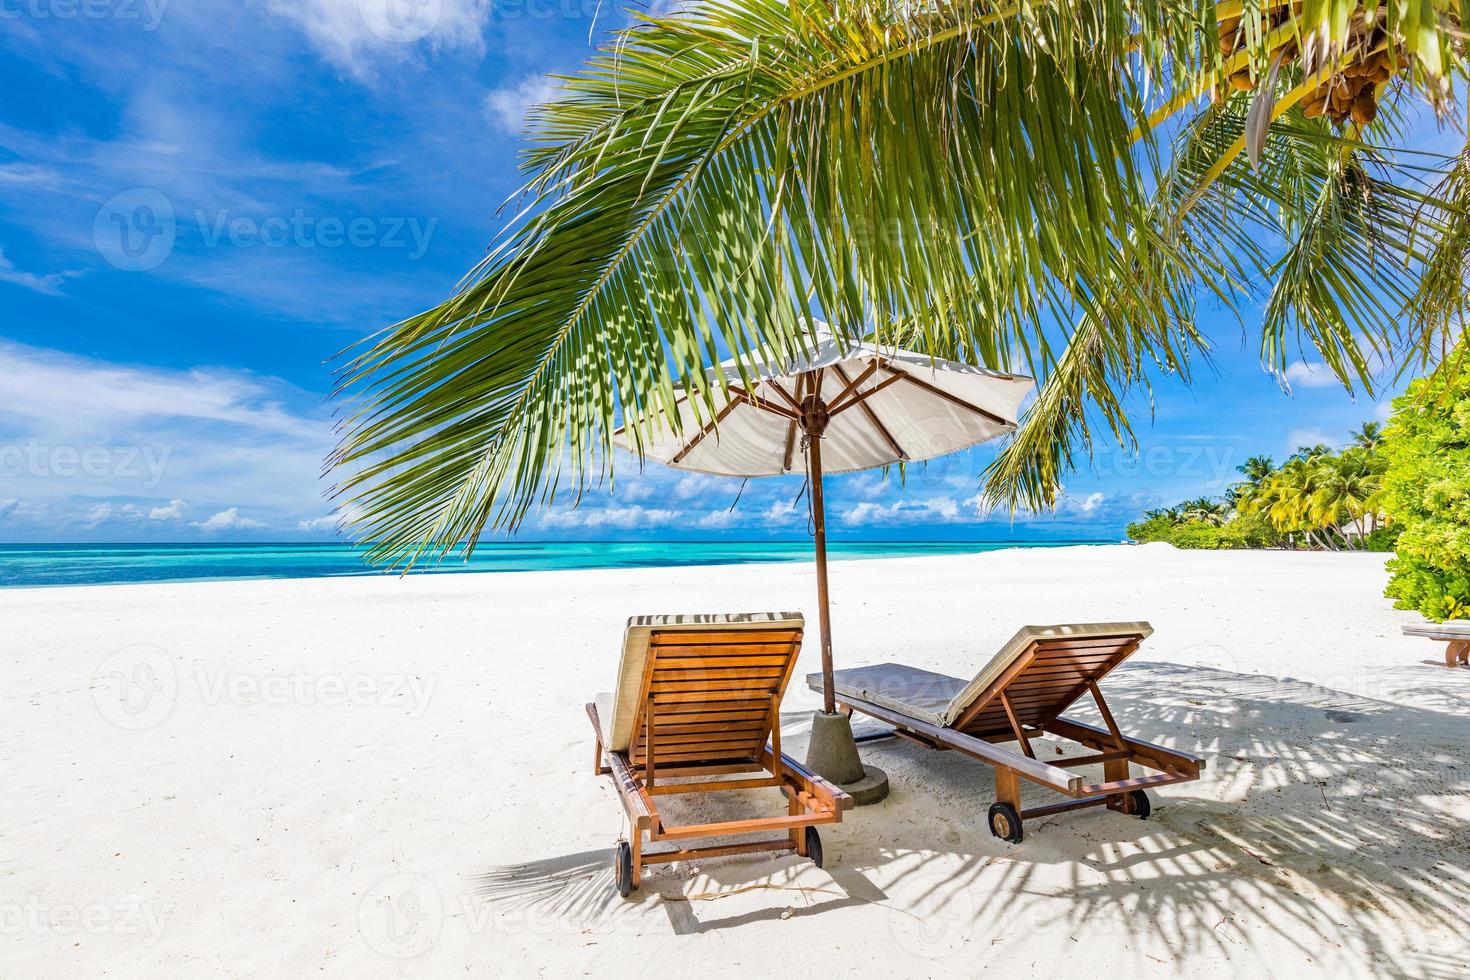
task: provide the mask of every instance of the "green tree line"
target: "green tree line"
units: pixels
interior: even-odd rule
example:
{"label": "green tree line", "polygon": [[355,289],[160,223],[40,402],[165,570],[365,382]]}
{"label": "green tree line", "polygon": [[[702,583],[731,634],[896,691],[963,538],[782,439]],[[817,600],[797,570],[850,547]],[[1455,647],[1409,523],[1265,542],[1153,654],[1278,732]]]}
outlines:
{"label": "green tree line", "polygon": [[1391,576],[1386,591],[1398,608],[1414,610],[1435,621],[1470,618],[1470,377],[1462,345],[1431,375],[1416,380],[1394,402],[1389,424],[1364,423],[1341,451],[1322,445],[1302,447],[1279,467],[1266,456],[1253,456],[1237,468],[1242,477],[1219,498],[1203,497],[1149,512],[1127,528],[1129,536],[1139,542],[1164,541],[1181,548],[1270,548],[1395,551],[1387,566]]}

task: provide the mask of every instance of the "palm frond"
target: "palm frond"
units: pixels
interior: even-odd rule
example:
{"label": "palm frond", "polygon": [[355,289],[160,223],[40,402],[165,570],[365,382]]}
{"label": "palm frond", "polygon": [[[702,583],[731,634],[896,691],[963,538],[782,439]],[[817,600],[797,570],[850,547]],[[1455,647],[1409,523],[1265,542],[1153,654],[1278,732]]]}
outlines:
{"label": "palm frond", "polygon": [[[380,334],[352,354],[338,391],[350,404],[331,463],[342,475],[336,491],[374,559],[400,565],[472,545],[485,530],[516,528],[532,508],[566,494],[576,497],[613,476],[609,433],[621,418],[644,440],[669,417],[677,386],[690,390],[701,421],[711,415],[717,392],[704,382],[707,365],[731,354],[749,371],[754,349],[804,350],[817,317],[853,329],[908,331],[936,354],[966,350],[994,364],[1026,363],[1045,380],[1024,429],[989,473],[993,498],[1049,505],[1074,450],[1089,445],[1087,413],[1099,413],[1118,439],[1130,431],[1123,396],[1155,370],[1182,372],[1201,341],[1193,322],[1194,294],[1203,286],[1227,304],[1268,282],[1282,297],[1267,334],[1301,333],[1340,363],[1366,362],[1349,344],[1387,300],[1370,301],[1348,266],[1380,248],[1398,257],[1407,192],[1356,160],[1304,176],[1272,161],[1311,143],[1315,162],[1332,139],[1321,126],[1301,127],[1289,105],[1269,132],[1265,167],[1252,172],[1216,145],[1239,123],[1245,96],[1231,97],[1169,152],[1159,126],[1241,64],[1260,74],[1282,37],[1254,31],[1244,52],[1223,60],[1216,42],[1217,5],[1206,0],[1058,2],[707,0],[670,17],[648,19],[621,33],[533,117],[523,207],[451,299]],[[1445,75],[1464,66],[1439,29],[1416,31],[1411,52],[1425,52],[1405,86],[1443,105]],[[1301,260],[1280,265],[1246,229],[1273,221],[1300,242]],[[1335,20],[1317,25],[1314,0],[1301,12],[1330,50],[1347,36]],[[1310,262],[1326,262],[1340,282],[1310,289],[1303,280]]]}

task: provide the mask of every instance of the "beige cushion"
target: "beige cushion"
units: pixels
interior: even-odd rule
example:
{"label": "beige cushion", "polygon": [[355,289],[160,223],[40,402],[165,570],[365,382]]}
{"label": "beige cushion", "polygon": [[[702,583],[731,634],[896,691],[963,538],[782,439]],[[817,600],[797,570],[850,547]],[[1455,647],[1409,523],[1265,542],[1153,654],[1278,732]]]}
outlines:
{"label": "beige cushion", "polygon": [[595,701],[604,735],[604,746],[608,751],[625,752],[630,746],[638,707],[644,698],[642,687],[649,653],[649,641],[653,632],[672,629],[707,632],[804,628],[804,617],[798,612],[775,613],[701,614],[661,615],[631,617],[627,623],[615,690],[612,695],[599,695]]}
{"label": "beige cushion", "polygon": [[[947,727],[1037,640],[1070,637],[1092,638],[1150,636],[1153,628],[1146,621],[1022,627],[968,683],[958,678],[891,663],[834,671],[834,690],[836,694],[867,701],[941,727]],[[808,686],[817,691],[822,689],[822,675],[814,672],[807,677]]]}
{"label": "beige cushion", "polygon": [[1452,621],[1441,623],[1427,623],[1402,627],[1404,634],[1448,641],[1459,640],[1470,640],[1470,621]]}
{"label": "beige cushion", "polygon": [[[834,691],[839,699],[856,699],[891,709],[909,717],[939,726],[945,725],[943,717],[953,699],[967,686],[963,679],[894,663],[882,664],[833,671]],[[808,674],[807,684],[820,693],[822,686],[822,673]]]}

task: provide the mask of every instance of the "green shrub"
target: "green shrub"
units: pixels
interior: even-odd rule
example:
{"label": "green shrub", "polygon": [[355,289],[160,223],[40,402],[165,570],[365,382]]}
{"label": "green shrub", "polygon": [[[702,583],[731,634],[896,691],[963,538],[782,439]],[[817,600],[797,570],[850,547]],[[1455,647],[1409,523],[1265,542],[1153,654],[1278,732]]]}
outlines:
{"label": "green shrub", "polygon": [[1383,481],[1383,508],[1398,531],[1395,557],[1387,563],[1392,576],[1386,592],[1399,608],[1416,610],[1431,620],[1470,618],[1470,364],[1467,360],[1458,371],[1438,374],[1412,382],[1405,394],[1394,401],[1394,414],[1385,430],[1382,449],[1389,465]]}
{"label": "green shrub", "polygon": [[1368,534],[1364,540],[1364,549],[1371,552],[1390,552],[1395,550],[1398,539],[1403,527],[1397,523],[1392,525],[1380,526]]}
{"label": "green shrub", "polygon": [[1126,530],[1127,535],[1130,539],[1142,543],[1161,541],[1168,541],[1179,524],[1176,519],[1164,514],[1159,514],[1141,521],[1129,524]]}
{"label": "green shrub", "polygon": [[1204,521],[1180,521],[1165,514],[1155,516],[1128,526],[1127,533],[1130,538],[1141,543],[1163,541],[1182,549],[1211,550],[1263,548],[1278,546],[1281,537],[1264,514],[1237,515],[1220,526]]}
{"label": "green shrub", "polygon": [[1178,526],[1169,541],[1177,547],[1183,549],[1216,550],[1242,546],[1232,543],[1233,538],[1227,526],[1216,526],[1205,522],[1193,521]]}

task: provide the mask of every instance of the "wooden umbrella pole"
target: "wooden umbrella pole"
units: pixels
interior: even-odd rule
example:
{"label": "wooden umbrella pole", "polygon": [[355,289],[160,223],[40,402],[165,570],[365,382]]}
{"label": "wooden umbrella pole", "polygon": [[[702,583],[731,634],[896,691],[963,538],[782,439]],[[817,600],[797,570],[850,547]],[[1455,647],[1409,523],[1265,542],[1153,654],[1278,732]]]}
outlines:
{"label": "wooden umbrella pole", "polygon": [[813,517],[823,683],[824,711],[829,714],[835,713],[832,642],[830,624],[826,545],[825,512],[822,477],[821,440],[828,421],[827,408],[815,392],[820,389],[814,383],[813,392],[803,403],[802,426],[808,440],[808,453],[810,488]]}
{"label": "wooden umbrella pole", "polygon": [[818,595],[824,706],[824,711],[829,714],[835,712],[833,660],[829,607],[824,499],[822,485],[821,435],[811,435],[810,440],[810,471],[812,503],[814,518],[816,575]]}

